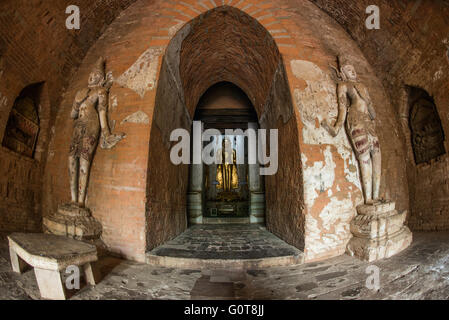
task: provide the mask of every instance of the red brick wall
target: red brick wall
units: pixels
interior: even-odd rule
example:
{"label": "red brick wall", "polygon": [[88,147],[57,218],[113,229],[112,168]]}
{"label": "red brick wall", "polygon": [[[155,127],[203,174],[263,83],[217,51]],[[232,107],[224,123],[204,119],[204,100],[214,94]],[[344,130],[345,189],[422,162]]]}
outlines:
{"label": "red brick wall", "polygon": [[[449,29],[446,25],[447,7],[436,2],[398,2],[380,1],[383,28],[378,31],[366,31],[364,20],[367,1],[312,1],[331,16],[333,20],[308,1],[288,0],[273,2],[250,0],[225,0],[258,20],[273,36],[283,58],[294,107],[293,118],[286,124],[281,143],[297,146],[282,154],[279,175],[267,180],[267,206],[278,218],[267,221],[272,230],[289,242],[298,245],[298,239],[305,238],[305,249],[309,260],[342,254],[348,233],[346,220],[354,213],[347,208],[361,200],[355,181],[348,179],[354,169],[353,159],[345,155],[344,146],[322,135],[322,145],[314,140],[320,128],[309,125],[324,117],[335,116],[335,108],[319,85],[315,76],[332,77],[329,63],[335,63],[335,54],[343,54],[353,61],[362,81],[368,86],[378,114],[378,126],[384,160],[382,195],[397,201],[399,209],[408,209],[412,203],[412,217],[416,216],[414,194],[429,194],[444,182],[435,178],[420,184],[416,174],[430,172],[432,177],[443,176],[445,160],[430,170],[415,169],[407,156],[404,133],[400,130],[398,115],[400,103],[397,92],[405,84],[423,87],[434,97],[445,130],[449,122],[444,105],[448,99],[443,89],[448,82],[444,40]],[[46,172],[31,180],[44,179],[43,197],[23,207],[42,206],[44,214],[56,209],[58,204],[69,199],[66,156],[71,132],[69,110],[76,91],[85,85],[90,68],[101,53],[108,59],[107,66],[118,79],[150,46],[165,48],[176,31],[184,24],[213,6],[211,1],[137,1],[107,28],[108,24],[126,7],[135,1],[79,1],[83,18],[81,31],[69,31],[64,28],[66,1],[10,1],[0,3],[0,98],[7,96],[7,103],[0,105],[0,138],[3,133],[12,103],[21,90],[28,84],[45,81],[49,92],[48,103],[51,114],[49,127],[54,126],[54,135],[48,153]],[[152,124],[157,85],[142,97],[134,91],[115,84],[111,92],[111,102],[118,101],[109,114],[117,123],[116,130],[126,132],[128,137],[112,150],[98,150],[92,170],[88,203],[104,227],[104,240],[112,250],[141,261],[148,241],[155,244],[163,241],[168,226],[170,238],[185,227],[182,218],[173,222],[161,212],[175,212],[175,216],[182,217],[185,185],[178,181],[153,193],[151,188],[157,188],[157,178],[175,180],[186,176],[182,168],[178,175],[162,166],[154,168],[151,153],[161,149],[148,147],[159,140],[157,129]],[[447,211],[444,206],[435,209],[421,208],[427,220],[444,223]],[[149,117],[148,123],[120,123],[123,119],[137,111],[144,111]],[[11,176],[10,180],[19,189],[34,188],[38,183]],[[333,185],[327,186],[323,177],[315,174],[322,165],[322,171],[331,174]],[[157,202],[154,219],[147,215],[148,205]],[[310,97],[310,89],[315,85],[319,88],[316,97]],[[442,191],[439,195],[443,204],[448,194]],[[159,74],[162,58],[160,54],[156,73]],[[304,237],[297,236],[303,225]],[[300,72],[295,72],[292,67],[300,65]],[[179,186],[180,196],[173,195]],[[408,159],[406,172],[403,159]],[[157,215],[165,216],[159,223]],[[192,95],[191,106],[196,105]],[[294,139],[298,131],[298,144]],[[155,160],[163,161],[165,155]],[[313,66],[300,61],[312,62]],[[411,190],[412,200],[407,196]],[[70,86],[62,93],[70,81]]]}
{"label": "red brick wall", "polygon": [[[447,89],[449,84],[449,61],[447,53],[449,45],[448,30],[449,5],[443,1],[390,1],[384,0],[370,1],[366,0],[360,1],[340,0],[332,1],[312,0],[321,8],[327,12],[339,22],[359,45],[378,76],[381,80],[402,122],[401,138],[407,143],[405,149],[408,186],[410,194],[410,227],[414,230],[447,230],[449,226],[449,194],[447,173],[449,169],[447,154],[428,164],[415,165],[410,142],[410,132],[407,120],[409,116],[406,95],[406,86],[414,86],[424,89],[433,97],[439,113],[446,136],[449,132],[449,108],[448,110],[449,93]],[[367,6],[373,4],[380,6],[381,20],[380,30],[371,31],[364,28],[364,20],[367,15],[361,14]],[[445,150],[449,152],[449,139],[445,139]]]}
{"label": "red brick wall", "polygon": [[[39,105],[40,131],[34,159],[30,159],[19,156],[0,146],[0,230],[13,231],[42,231],[41,221],[42,191],[43,174],[47,156],[47,148],[51,128],[54,122],[63,90],[87,51],[107,25],[114,19],[119,10],[124,9],[131,1],[112,1],[95,3],[87,0],[77,2],[81,9],[82,19],[91,26],[78,31],[70,31],[65,28],[65,9],[72,1],[5,0],[0,2],[0,141],[2,140],[10,112],[17,97],[24,88],[33,84],[42,83],[38,104]],[[109,9],[105,10],[104,5],[110,5]]]}
{"label": "red brick wall", "polygon": [[[111,250],[127,258],[143,261],[146,247],[145,219],[147,169],[148,161],[148,146],[152,113],[154,102],[154,91],[148,91],[142,99],[135,91],[114,84],[110,91],[109,100],[109,119],[116,122],[114,132],[125,132],[127,137],[111,150],[97,149],[90,176],[87,203],[93,214],[103,224],[103,233],[102,238]],[[70,201],[67,161],[68,151],[72,129],[72,122],[69,117],[71,108],[76,92],[86,86],[89,74],[99,55],[106,57],[106,71],[112,71],[116,79],[128,69],[148,47],[148,40],[155,31],[146,26],[147,21],[142,17],[149,16],[156,10],[153,6],[134,5],[123,18],[116,21],[91,48],[65,94],[59,108],[55,123],[55,133],[49,148],[49,157],[46,170],[43,210],[44,215],[57,210],[57,205]],[[150,117],[145,123],[121,122],[128,116],[139,111],[143,112]]]}
{"label": "red brick wall", "polygon": [[[328,65],[334,62],[336,53],[344,53],[353,59],[362,79],[367,82],[378,110],[380,123],[386,123],[382,129],[381,140],[385,141],[388,132],[394,131],[395,118],[380,85],[357,47],[334,22],[312,5],[287,2],[279,9],[277,3],[240,1],[238,7],[257,19],[271,34],[283,58],[284,80],[277,80],[272,71],[257,68],[270,68],[268,53],[262,62],[256,62],[254,55],[239,53],[237,43],[234,50],[228,45],[220,49],[229,52],[227,59],[208,60],[206,55],[195,64],[192,56],[182,57],[168,69],[161,71],[162,57],[157,48],[165,48],[179,28],[207,8],[192,1],[190,5],[140,1],[132,6],[117,19],[90,50],[64,97],[56,121],[55,136],[50,148],[50,156],[47,168],[44,208],[47,212],[69,198],[66,159],[70,133],[69,109],[76,91],[84,86],[90,69],[100,54],[107,57],[107,67],[118,80],[150,47],[151,53],[143,59],[149,63],[157,63],[157,69],[147,69],[149,77],[140,81],[149,86],[140,91],[115,84],[110,92],[111,102],[117,101],[117,107],[111,108],[111,118],[117,121],[116,131],[126,132],[128,136],[113,150],[98,150],[94,161],[89,189],[88,205],[104,227],[103,239],[112,250],[141,261],[145,251],[173,237],[186,228],[185,195],[187,184],[187,167],[174,167],[168,160],[169,150],[166,137],[174,127],[189,127],[188,119],[193,115],[193,108],[207,85],[198,80],[201,75],[211,82],[222,80],[234,80],[246,90],[255,104],[260,116],[264,114],[267,128],[280,128],[280,166],[278,174],[266,179],[268,228],[288,242],[305,249],[309,260],[341,254],[348,239],[348,225],[352,212],[344,212],[349,204],[353,207],[361,197],[356,185],[347,181],[345,170],[350,164],[348,159],[343,159],[333,141],[321,145],[308,142],[309,131],[305,131],[300,96],[309,85],[307,75],[297,74],[292,70],[292,61],[300,60],[312,62],[326,76],[330,77],[332,72]],[[317,192],[307,181],[315,176],[303,176],[301,167],[308,169],[316,163],[326,166],[333,165],[322,161],[329,146],[334,160],[335,178],[329,190],[319,191],[324,195],[333,192],[339,202],[330,204],[333,211],[331,219],[321,216],[331,202],[327,196],[315,203],[303,201],[304,193]],[[403,180],[383,174],[387,185],[383,192],[390,192],[399,203],[408,203]],[[233,61],[244,69],[255,62],[253,69],[239,74],[229,73],[234,79],[215,71],[233,55],[243,59]],[[390,144],[383,143],[385,149],[392,148],[400,150],[386,159],[388,169],[400,175],[401,142],[394,138]],[[149,116],[149,124],[121,123],[124,118],[140,110]],[[182,70],[200,71],[197,77],[187,81]],[[252,44],[260,38],[237,32],[238,36]],[[326,104],[327,97],[317,97],[313,103]],[[325,111],[316,110],[315,118],[329,116]],[[195,83],[204,85],[197,90],[188,88]],[[328,29],[327,33],[319,34],[324,24]],[[152,75],[160,82],[155,85],[151,79]],[[204,2],[208,9],[212,9],[210,2]],[[346,219],[338,218],[341,210]],[[329,236],[338,238],[329,243]],[[271,70],[282,70],[276,65]],[[208,78],[209,70],[215,72]]]}
{"label": "red brick wall", "polygon": [[[41,230],[41,204],[42,178],[46,160],[49,135],[50,110],[49,106],[47,86],[42,83],[27,88],[28,91],[27,96],[34,100],[39,119],[39,134],[37,138],[34,153],[32,158],[24,156],[14,152],[3,146],[0,146],[0,230],[11,231],[21,231],[23,230],[36,232]],[[3,139],[4,131],[0,138]]]}

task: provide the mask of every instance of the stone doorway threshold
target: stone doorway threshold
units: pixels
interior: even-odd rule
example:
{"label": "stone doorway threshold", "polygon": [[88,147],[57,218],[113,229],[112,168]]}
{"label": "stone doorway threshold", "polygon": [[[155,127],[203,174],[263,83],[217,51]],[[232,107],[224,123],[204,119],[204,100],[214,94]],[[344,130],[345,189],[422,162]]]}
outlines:
{"label": "stone doorway threshold", "polygon": [[227,217],[203,217],[203,224],[207,224],[205,225],[212,224],[250,224],[250,217],[242,217],[238,218],[232,217],[233,218]]}
{"label": "stone doorway threshold", "polygon": [[264,226],[252,224],[229,224],[225,225],[194,225],[176,238],[158,247],[147,253],[146,260],[148,264],[172,268],[197,269],[253,269],[297,265],[303,263],[303,252],[296,248],[286,243],[268,231]]}

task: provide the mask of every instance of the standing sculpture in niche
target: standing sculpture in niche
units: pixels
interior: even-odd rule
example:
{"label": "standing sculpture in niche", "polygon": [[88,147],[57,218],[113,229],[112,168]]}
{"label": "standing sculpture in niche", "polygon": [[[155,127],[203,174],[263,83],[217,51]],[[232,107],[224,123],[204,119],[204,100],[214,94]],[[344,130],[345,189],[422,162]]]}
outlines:
{"label": "standing sculpture in niche", "polygon": [[360,167],[365,201],[365,204],[373,204],[379,197],[381,174],[381,155],[379,143],[374,122],[376,115],[368,91],[365,86],[357,81],[357,75],[354,67],[349,64],[343,64],[337,72],[341,81],[337,84],[338,104],[338,117],[334,126],[330,125],[326,120],[322,122],[323,127],[333,136],[337,136],[341,128],[345,125],[347,134],[352,145]]}
{"label": "standing sculpture in niche", "polygon": [[69,169],[72,203],[81,207],[85,206],[86,195],[89,173],[94,153],[98,143],[101,131],[101,147],[104,149],[112,149],[124,136],[124,134],[111,134],[107,117],[108,103],[108,96],[109,90],[112,85],[112,74],[105,75],[105,60],[100,57],[94,69],[89,76],[88,87],[79,91],[76,96],[72,107],[71,118],[74,119],[74,126],[69,155]]}
{"label": "standing sculpture in niche", "polygon": [[76,94],[71,113],[71,117],[74,121],[73,131],[69,154],[69,168],[71,199],[71,203],[60,206],[57,214],[44,218],[44,224],[48,232],[80,239],[94,239],[99,238],[101,231],[101,224],[92,217],[90,211],[85,206],[88,183],[88,179],[93,158],[98,143],[101,137],[100,147],[104,149],[111,149],[126,136],[122,133],[112,135],[107,115],[108,109],[108,100],[109,91],[112,85],[112,73],[105,74],[105,60],[101,56],[90,74],[87,87],[81,90]]}
{"label": "standing sculpture in niche", "polygon": [[367,88],[357,81],[357,75],[353,66],[347,63],[343,63],[338,59],[339,69],[335,69],[341,81],[337,84],[338,104],[338,116],[335,126],[331,126],[326,120],[322,122],[323,127],[335,138],[344,124],[360,167],[365,203],[357,207],[357,216],[350,222],[350,229],[353,236],[347,246],[346,251],[351,255],[366,261],[373,261],[389,257],[398,253],[409,246],[412,240],[412,235],[409,229],[404,225],[407,214],[406,210],[400,213],[395,208],[395,202],[380,200],[379,195],[381,172],[381,152],[374,122],[376,115]]}
{"label": "standing sculpture in niche", "polygon": [[228,138],[224,138],[222,142],[222,147],[218,150],[216,155],[217,159],[217,174],[216,178],[218,183],[216,188],[221,191],[218,195],[218,199],[222,199],[228,201],[237,200],[240,196],[235,190],[239,188],[239,180],[237,167],[236,162],[236,150],[232,148],[231,142]]}
{"label": "standing sculpture in niche", "polygon": [[235,189],[239,188],[238,176],[236,162],[236,151],[232,148],[230,140],[228,138],[224,138],[222,144],[222,148],[219,149],[217,153],[217,163],[219,163],[217,166],[217,180],[218,182],[217,189],[221,189],[225,192],[230,192]]}

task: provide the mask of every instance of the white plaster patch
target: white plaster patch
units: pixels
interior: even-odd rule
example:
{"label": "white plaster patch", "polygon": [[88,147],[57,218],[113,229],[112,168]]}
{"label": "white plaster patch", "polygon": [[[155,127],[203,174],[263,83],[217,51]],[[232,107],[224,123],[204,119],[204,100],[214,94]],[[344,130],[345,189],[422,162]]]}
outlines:
{"label": "white plaster patch", "polygon": [[[332,137],[321,125],[317,126],[321,121],[326,120],[333,124],[335,122],[338,112],[337,91],[336,84],[332,81],[328,75],[324,74],[319,67],[310,62],[307,64],[303,62],[299,63],[296,59],[294,74],[307,82],[307,86],[304,90],[296,89],[294,92],[296,104],[300,112],[302,121],[304,125],[303,130],[303,138],[305,144],[318,145],[325,144],[334,145],[344,161],[345,168],[344,169],[346,179],[361,189],[361,186],[358,171],[358,163],[353,152],[351,145],[343,127],[336,138]],[[305,72],[301,72],[301,66],[305,66]],[[305,78],[307,75],[311,75],[309,79]],[[316,67],[310,67],[311,63]]]}
{"label": "white plaster patch", "polygon": [[301,114],[303,121],[313,123],[317,117],[322,118],[323,116],[330,117],[336,117],[337,113],[337,109],[333,107],[337,106],[336,90],[336,85],[329,76],[322,71],[318,66],[310,62],[299,60],[291,61],[293,72],[298,79],[304,80],[307,84],[306,89],[302,90],[296,89],[294,92],[297,106]]}
{"label": "white plaster patch", "polygon": [[433,81],[437,81],[441,79],[443,76],[444,75],[442,67],[440,66],[439,70],[435,72],[434,76],[433,77]]}
{"label": "white plaster patch", "polygon": [[132,114],[128,116],[123,120],[122,120],[121,124],[127,123],[144,124],[149,124],[149,119],[148,115],[144,112],[143,111],[139,111],[137,112]]}
{"label": "white plaster patch", "polygon": [[[351,208],[344,210],[344,208],[348,206],[352,207],[351,201],[347,200],[340,201],[335,198],[332,198],[330,203],[324,208],[320,215],[319,220],[310,215],[306,215],[306,226],[307,238],[306,236],[307,259],[314,259],[325,253],[337,248],[345,248],[352,235],[350,231],[350,222],[356,214],[355,209]],[[337,215],[335,214],[335,210],[339,210]]]}
{"label": "white plaster patch", "polygon": [[[351,211],[354,207],[350,197],[349,194],[347,199],[339,200],[335,197],[330,198],[330,201],[320,213],[319,216],[321,219],[323,227],[328,231],[333,227],[336,229],[336,235],[343,231],[345,237],[346,239],[349,235],[339,225],[342,221],[347,225],[350,221],[352,219],[353,215]],[[337,215],[334,213],[336,212],[340,213]]]}
{"label": "white plaster patch", "polygon": [[321,81],[326,79],[326,77],[322,70],[316,65],[313,63],[309,61],[301,60],[292,60],[291,63],[291,67],[294,75],[299,79],[307,80],[312,81]]}
{"label": "white plaster patch", "polygon": [[[312,145],[319,145],[323,144],[334,145],[344,161],[344,171],[346,180],[356,186],[361,190],[361,185],[359,175],[358,163],[353,152],[351,145],[346,135],[344,128],[342,128],[337,136],[333,137],[322,127],[316,128],[314,123],[303,121],[304,125],[303,130],[303,135],[304,143]],[[318,121],[321,122],[322,118],[318,116]],[[304,180],[308,179],[305,175]]]}
{"label": "white plaster patch", "polygon": [[327,252],[336,248],[344,248],[351,237],[350,227],[350,221],[355,217],[356,213],[349,195],[346,199],[339,200],[335,197],[331,198],[329,203],[322,210],[319,215],[319,220],[310,215],[306,216],[306,228],[307,236],[306,240],[307,254],[307,259],[313,259]]}
{"label": "white plaster patch", "polygon": [[111,100],[110,107],[111,105],[111,110],[116,110],[118,106],[118,100],[116,95],[112,95],[114,96],[111,96]]}
{"label": "white plaster patch", "polygon": [[338,115],[337,89],[335,82],[317,66],[310,62],[297,60],[291,63],[293,72],[296,77],[305,81],[307,86],[304,90],[296,89],[294,93],[296,105],[299,110],[303,124],[303,142],[308,145],[328,145],[323,152],[324,160],[315,162],[311,166],[307,166],[307,155],[302,155],[305,203],[308,208],[312,208],[321,192],[325,192],[330,201],[315,217],[310,214],[306,215],[306,243],[307,259],[311,259],[336,249],[342,250],[351,236],[349,228],[350,222],[356,213],[351,192],[346,195],[341,194],[337,197],[333,191],[341,193],[341,187],[335,183],[335,171],[337,166],[332,155],[333,145],[343,160],[345,179],[361,191],[361,185],[359,175],[358,164],[344,128],[342,128],[337,136],[333,138],[321,125],[321,121],[326,120],[333,125]]}
{"label": "white plaster patch", "polygon": [[175,25],[169,28],[168,33],[170,37],[172,37],[180,30],[184,23],[185,22],[180,22]]}
{"label": "white plaster patch", "polygon": [[151,47],[144,52],[131,67],[116,80],[119,85],[126,87],[136,92],[142,99],[148,90],[153,90],[156,86],[157,79],[156,79],[159,63],[159,56],[163,53],[163,49]]}
{"label": "white plaster patch", "polygon": [[325,192],[329,189],[334,185],[336,164],[333,160],[332,154],[329,145],[324,152],[325,161],[318,161],[314,162],[313,166],[307,166],[307,157],[302,153],[302,159],[303,165],[305,201],[306,205],[311,207],[320,193]]}

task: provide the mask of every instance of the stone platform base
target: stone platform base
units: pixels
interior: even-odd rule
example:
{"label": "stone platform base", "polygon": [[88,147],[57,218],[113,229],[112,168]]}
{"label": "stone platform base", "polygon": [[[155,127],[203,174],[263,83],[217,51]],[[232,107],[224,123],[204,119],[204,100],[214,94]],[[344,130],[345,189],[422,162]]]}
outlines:
{"label": "stone platform base", "polygon": [[409,246],[412,241],[412,234],[408,227],[404,226],[406,215],[406,211],[399,213],[395,210],[395,202],[379,202],[372,205],[362,205],[357,208],[358,215],[352,221],[350,226],[353,237],[347,245],[347,253],[364,261],[370,262],[390,257],[400,252]]}
{"label": "stone platform base", "polygon": [[102,226],[96,219],[92,217],[91,212],[86,208],[80,208],[79,206],[72,204],[67,204],[59,207],[57,213],[43,218],[44,229],[46,233],[63,236],[79,240],[96,240],[100,238],[102,230]]}
{"label": "stone platform base", "polygon": [[212,270],[243,269],[258,269],[271,267],[292,266],[304,263],[304,256],[302,251],[286,243],[259,225],[253,224],[228,224],[226,225],[194,225],[175,239],[161,246],[154,249],[146,254],[146,262],[151,265],[183,269],[208,269]]}

